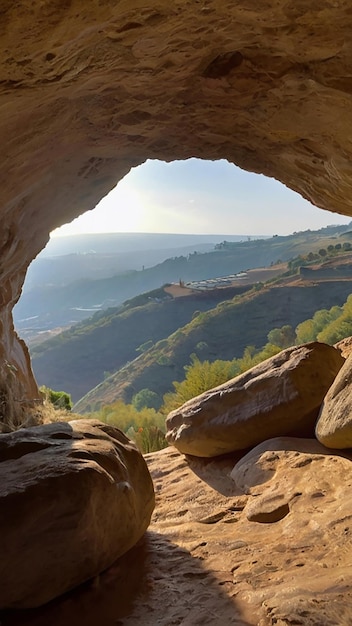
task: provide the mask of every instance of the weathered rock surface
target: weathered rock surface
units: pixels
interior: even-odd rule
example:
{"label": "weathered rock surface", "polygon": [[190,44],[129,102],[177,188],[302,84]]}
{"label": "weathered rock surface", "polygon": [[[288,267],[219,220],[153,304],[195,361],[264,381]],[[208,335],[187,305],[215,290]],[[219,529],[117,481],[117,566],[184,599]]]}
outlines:
{"label": "weathered rock surface", "polygon": [[203,457],[209,457],[251,447],[269,438],[282,435],[313,436],[315,424],[324,396],[345,361],[338,350],[326,344],[314,342],[285,350],[232,380],[188,401],[178,409],[170,413],[166,421],[167,430],[166,439],[183,453]]}
{"label": "weathered rock surface", "polygon": [[102,0],[61,2],[55,0],[29,4],[3,2],[1,6],[0,71],[0,129],[2,157],[0,177],[0,243],[1,263],[0,318],[0,378],[2,394],[3,419],[20,421],[27,404],[39,399],[26,348],[14,333],[11,310],[19,296],[27,266],[47,242],[50,231],[92,207],[133,167],[146,159],[225,158],[243,168],[277,178],[322,208],[352,215],[350,117],[352,98],[352,12],[349,0],[335,2],[254,0],[189,2],[152,0],[146,4],[131,0]]}
{"label": "weathered rock surface", "polygon": [[335,347],[341,351],[342,356],[346,359],[352,352],[352,336],[344,338],[335,344]]}
{"label": "weathered rock surface", "polygon": [[[230,475],[235,482],[237,486],[242,492],[247,494],[252,493],[252,489],[269,481],[274,478],[278,468],[278,464],[283,463],[289,469],[294,469],[311,463],[313,458],[318,460],[318,455],[327,455],[327,448],[314,439],[297,438],[289,437],[281,437],[267,440],[258,445],[240,459],[236,464]],[[337,454],[335,451],[329,450],[329,454]],[[286,496],[290,499],[290,493]]]}
{"label": "weathered rock surface", "polygon": [[316,426],[316,437],[322,444],[334,448],[352,448],[352,407],[351,403],[352,383],[352,355],[350,355],[345,362],[331,387],[325,397]]}
{"label": "weathered rock surface", "polygon": [[[64,626],[68,624],[142,626],[169,626],[176,623],[185,626],[288,626],[294,624],[305,626],[349,626],[352,622],[352,575],[350,566],[352,543],[351,508],[352,494],[352,461],[326,449],[315,442],[285,439],[271,442],[270,478],[259,481],[253,476],[249,494],[243,494],[229,476],[235,462],[231,457],[222,459],[186,459],[173,448],[150,454],[146,458],[156,488],[156,506],[150,527],[141,542],[98,579],[40,609],[1,616],[3,626]],[[278,494],[290,497],[290,513],[275,523],[257,523],[246,518],[249,507],[259,498],[268,498]],[[252,464],[268,466],[264,444],[253,453]]]}
{"label": "weathered rock surface", "polygon": [[141,537],[148,526],[154,505],[153,485],[144,459],[134,446],[119,430],[96,421],[79,420],[66,423],[57,423],[1,435],[0,442],[0,525],[1,547],[0,572],[0,607],[24,608],[37,606],[46,602],[98,574],[131,548]]}

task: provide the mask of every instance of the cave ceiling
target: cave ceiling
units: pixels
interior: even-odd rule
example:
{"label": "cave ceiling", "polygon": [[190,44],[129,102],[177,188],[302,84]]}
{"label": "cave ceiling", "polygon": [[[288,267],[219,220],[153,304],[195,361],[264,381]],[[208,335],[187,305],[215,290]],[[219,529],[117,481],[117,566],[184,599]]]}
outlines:
{"label": "cave ceiling", "polygon": [[[4,0],[0,3],[0,130],[2,153],[0,196],[1,311],[3,343],[10,358],[14,342],[9,337],[12,304],[18,299],[28,264],[46,244],[50,231],[95,206],[130,169],[149,158],[167,161],[195,157],[213,160],[224,158],[244,169],[274,177],[322,208],[352,216],[352,144],[350,136],[352,100],[352,7],[349,0],[208,0],[89,0],[52,0],[12,2]],[[21,357],[17,351],[16,364],[21,368]]]}

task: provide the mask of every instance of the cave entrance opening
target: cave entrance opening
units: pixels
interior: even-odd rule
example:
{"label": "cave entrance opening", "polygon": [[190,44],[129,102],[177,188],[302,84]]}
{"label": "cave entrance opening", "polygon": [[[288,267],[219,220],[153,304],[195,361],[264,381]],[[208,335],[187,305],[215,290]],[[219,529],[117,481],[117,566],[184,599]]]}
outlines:
{"label": "cave entrance opening", "polygon": [[[185,256],[194,252],[209,252],[222,241],[235,241],[284,235],[307,229],[313,230],[332,223],[348,223],[349,218],[318,209],[276,180],[242,170],[225,160],[209,161],[192,158],[169,162],[150,160],[132,169],[96,207],[53,232],[49,243],[33,262],[29,268],[21,297],[14,310],[15,327],[31,348],[37,343],[59,333],[63,329],[92,315],[103,308],[119,305],[128,298],[155,286],[147,281],[147,271],[169,258]],[[113,277],[143,270],[145,278],[135,292],[119,288],[119,300],[108,292],[117,292]]]}
{"label": "cave entrance opening", "polygon": [[[53,234],[49,244],[30,267],[23,292],[14,312],[16,328],[29,347],[32,359],[32,367],[38,384],[69,393],[76,405],[92,389],[110,377],[111,372],[124,366],[105,362],[94,347],[91,357],[83,359],[89,366],[87,372],[80,361],[72,368],[69,379],[62,377],[75,358],[62,337],[62,331],[94,316],[92,326],[105,311],[141,294],[159,288],[167,282],[183,284],[188,279],[184,266],[196,265],[205,252],[220,250],[223,243],[239,240],[259,247],[260,240],[297,231],[316,228],[349,219],[321,211],[275,180],[244,171],[224,160],[208,161],[190,159],[168,163],[152,160],[133,170],[95,208]],[[64,346],[61,357],[55,356],[55,373],[45,358],[37,358],[46,338]],[[235,269],[214,268],[213,259],[208,266],[212,273],[198,278],[210,278],[213,287],[213,278],[230,275]],[[127,362],[134,360],[140,347],[150,338],[144,334],[127,356]],[[236,272],[261,265],[278,265],[276,256],[253,265],[238,266]],[[104,366],[92,374],[91,364],[100,360]],[[39,360],[44,367],[44,378],[39,372]],[[77,380],[78,372],[82,381]]]}
{"label": "cave entrance opening", "polygon": [[319,209],[275,179],[243,170],[223,159],[212,161],[191,158],[186,160],[166,162],[158,160],[148,160],[138,167],[134,167],[94,209],[85,213],[52,233],[52,237],[88,233],[121,232],[160,233],[250,235],[270,236],[275,233],[283,235],[301,230],[319,228],[332,223],[348,223],[348,218]]}

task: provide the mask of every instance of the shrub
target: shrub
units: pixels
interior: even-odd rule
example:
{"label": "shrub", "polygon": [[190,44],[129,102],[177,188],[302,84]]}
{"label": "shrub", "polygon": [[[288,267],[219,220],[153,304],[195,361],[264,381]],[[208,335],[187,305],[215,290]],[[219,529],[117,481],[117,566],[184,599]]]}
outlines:
{"label": "shrub", "polygon": [[191,364],[184,367],[186,374],[185,378],[182,382],[176,381],[173,382],[174,392],[170,392],[164,395],[164,403],[160,410],[165,416],[171,411],[177,408],[190,399],[231,379],[270,357],[279,352],[280,352],[280,347],[267,343],[261,351],[257,352],[254,346],[248,346],[244,351],[242,358],[236,358],[231,361],[217,360],[213,362],[205,361],[201,362],[195,354],[191,355]]}
{"label": "shrub", "polygon": [[41,386],[40,390],[44,395],[47,401],[48,401],[57,409],[64,409],[71,412],[72,406],[72,402],[70,394],[63,391],[55,391],[45,386]]}
{"label": "shrub", "polygon": [[164,433],[157,426],[149,425],[150,426],[140,427],[137,431],[132,427],[126,432],[127,436],[135,442],[140,451],[144,454],[157,451],[162,449],[168,446]]}
{"label": "shrub", "polygon": [[134,441],[142,453],[156,451],[165,447],[168,445],[164,437],[165,425],[165,419],[163,415],[151,408],[143,408],[139,411],[131,404],[126,404],[122,401],[118,401],[111,405],[106,405],[102,407],[97,412],[90,414],[90,418],[94,418],[116,427],[122,431]]}
{"label": "shrub", "polygon": [[153,341],[151,340],[149,340],[145,342],[138,347],[136,348],[136,352],[140,352],[143,353],[153,346]]}

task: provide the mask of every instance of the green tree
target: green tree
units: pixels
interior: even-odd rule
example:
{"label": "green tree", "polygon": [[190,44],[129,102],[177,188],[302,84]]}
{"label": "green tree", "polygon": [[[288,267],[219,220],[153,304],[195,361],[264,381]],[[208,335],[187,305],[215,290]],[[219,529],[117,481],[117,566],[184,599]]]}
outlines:
{"label": "green tree", "polygon": [[174,392],[170,392],[164,395],[164,403],[160,410],[165,414],[168,413],[190,399],[210,389],[219,385],[240,373],[240,368],[237,360],[229,361],[217,360],[211,363],[208,361],[201,362],[197,356],[193,354],[191,357],[191,364],[184,367],[186,374],[184,380],[180,382],[176,381],[173,382]]}
{"label": "green tree", "polygon": [[267,339],[268,337],[268,342],[279,347],[283,349],[288,347],[294,344],[296,339],[296,334],[291,325],[285,325],[280,328],[275,328],[271,330],[268,334]]}
{"label": "green tree", "polygon": [[242,357],[239,361],[240,368],[240,372],[242,373],[246,371],[252,367],[254,363],[254,357],[256,350],[255,346],[247,346],[244,351]]}
{"label": "green tree", "polygon": [[157,410],[160,408],[161,403],[161,399],[159,395],[155,392],[147,388],[144,388],[137,393],[133,396],[131,404],[139,411],[144,408],[151,408]]}
{"label": "green tree", "polygon": [[296,328],[296,343],[298,344],[307,343],[315,340],[316,338],[314,327],[313,319],[308,319],[300,323]]}
{"label": "green tree", "polygon": [[318,310],[311,319],[306,320],[297,326],[296,331],[296,343],[299,344],[317,340],[324,341],[321,337],[320,333],[333,321],[340,317],[342,308],[334,305],[330,310],[324,309]]}
{"label": "green tree", "polygon": [[317,338],[320,341],[331,344],[331,345],[352,334],[352,295],[350,295],[342,308],[335,306],[330,311],[331,314],[327,324],[321,328]]}

